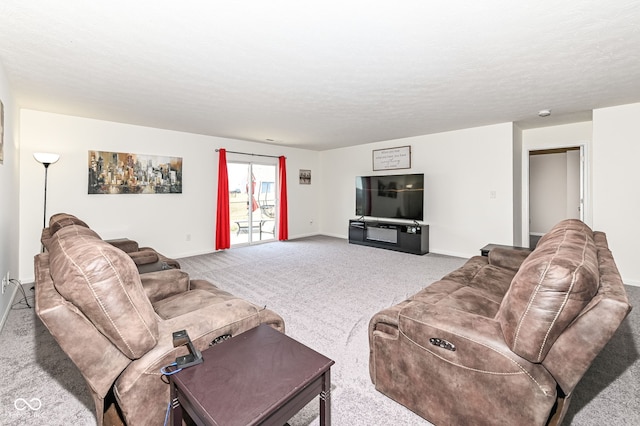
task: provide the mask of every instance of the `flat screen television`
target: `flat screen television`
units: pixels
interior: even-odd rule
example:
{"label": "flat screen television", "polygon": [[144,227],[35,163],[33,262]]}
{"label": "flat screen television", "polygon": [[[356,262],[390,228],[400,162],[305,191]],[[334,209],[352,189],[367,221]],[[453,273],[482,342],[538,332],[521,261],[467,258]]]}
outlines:
{"label": "flat screen television", "polygon": [[424,220],[424,174],[402,174],[398,175],[362,176],[356,177],[356,215],[382,218],[401,219],[420,221]]}

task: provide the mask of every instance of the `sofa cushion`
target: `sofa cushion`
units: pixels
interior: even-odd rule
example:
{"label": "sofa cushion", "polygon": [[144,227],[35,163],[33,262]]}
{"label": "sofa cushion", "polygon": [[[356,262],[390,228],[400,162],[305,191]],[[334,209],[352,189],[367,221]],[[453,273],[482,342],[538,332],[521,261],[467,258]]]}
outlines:
{"label": "sofa cushion", "polygon": [[78,225],[86,228],[90,228],[85,222],[79,219],[73,215],[65,213],[58,213],[51,216],[49,223],[50,232],[52,236],[58,231],[64,227],[71,225]]}
{"label": "sofa cushion", "polygon": [[592,229],[582,221],[575,219],[565,219],[557,224],[548,232],[541,237],[538,242],[536,247],[544,243],[547,239],[554,238],[555,233],[561,233],[565,230],[573,230],[587,233],[592,235],[593,233]]}
{"label": "sofa cushion", "polygon": [[157,321],[154,310],[144,292],[136,266],[127,254],[103,241],[92,231],[79,225],[68,225],[56,232],[49,244],[51,274],[57,291],[81,310],[86,317],[124,354],[131,359],[137,359],[157,344]]}
{"label": "sofa cushion", "polygon": [[423,289],[410,298],[410,300],[447,307],[493,319],[497,313],[504,296],[516,272],[510,269],[497,267],[488,263],[487,257],[475,256],[470,259],[461,267]]}
{"label": "sofa cushion", "polygon": [[190,280],[188,274],[178,269],[168,269],[145,273],[140,275],[142,286],[148,298],[152,305],[161,300],[176,294],[187,292],[190,288]]}
{"label": "sofa cushion", "polygon": [[84,222],[72,215],[64,213],[58,213],[51,216],[49,223],[49,227],[43,229],[41,236],[41,243],[45,248],[49,249],[49,244],[54,234],[61,229],[66,226],[73,225],[78,225],[84,228],[89,229],[89,227]]}
{"label": "sofa cushion", "polygon": [[507,343],[513,352],[532,362],[541,362],[557,338],[591,300],[598,291],[599,279],[597,252],[592,233],[586,225],[578,227],[574,221],[562,221],[541,239],[536,248],[522,264],[503,300],[497,316]]}
{"label": "sofa cushion", "polygon": [[259,311],[258,307],[242,299],[232,296],[228,296],[224,293],[220,294],[202,289],[196,289],[173,295],[157,302],[153,305],[158,316],[164,320],[168,320],[174,318],[199,310],[204,309],[216,312],[216,318],[223,323],[232,323],[248,316],[254,315]]}

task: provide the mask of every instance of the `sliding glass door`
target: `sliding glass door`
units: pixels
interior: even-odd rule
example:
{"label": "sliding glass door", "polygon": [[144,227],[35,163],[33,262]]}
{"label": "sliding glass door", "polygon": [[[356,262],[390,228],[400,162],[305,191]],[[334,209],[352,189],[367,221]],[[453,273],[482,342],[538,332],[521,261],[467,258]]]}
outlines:
{"label": "sliding glass door", "polygon": [[249,244],[262,241],[275,240],[277,218],[276,199],[276,166],[267,164],[228,162],[229,198],[231,245]]}

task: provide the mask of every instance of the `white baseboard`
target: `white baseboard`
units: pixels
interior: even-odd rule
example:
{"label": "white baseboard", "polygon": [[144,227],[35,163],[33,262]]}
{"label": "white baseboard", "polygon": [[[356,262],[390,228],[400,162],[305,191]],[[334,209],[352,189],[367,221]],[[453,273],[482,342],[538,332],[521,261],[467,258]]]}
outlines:
{"label": "white baseboard", "polygon": [[12,290],[13,289],[9,298],[9,302],[5,309],[6,310],[2,313],[2,317],[0,319],[0,332],[1,332],[5,324],[12,307],[15,296],[18,290],[17,286],[11,286]]}
{"label": "white baseboard", "polygon": [[478,250],[478,252],[472,254],[468,253],[457,252],[444,250],[434,250],[430,248],[429,253],[442,255],[461,258],[468,259],[475,256],[480,256],[480,250]]}
{"label": "white baseboard", "polygon": [[343,234],[324,233],[317,233],[308,235],[309,236],[320,235],[332,237],[342,239],[348,239],[348,237]]}

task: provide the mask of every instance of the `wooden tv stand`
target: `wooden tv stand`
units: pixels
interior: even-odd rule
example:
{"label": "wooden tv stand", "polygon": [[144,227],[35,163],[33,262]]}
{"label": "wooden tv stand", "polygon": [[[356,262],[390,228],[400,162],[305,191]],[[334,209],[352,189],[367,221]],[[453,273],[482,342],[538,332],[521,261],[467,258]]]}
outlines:
{"label": "wooden tv stand", "polygon": [[423,255],[429,252],[429,225],[414,223],[391,222],[361,219],[349,220],[349,243],[387,249],[409,253]]}

